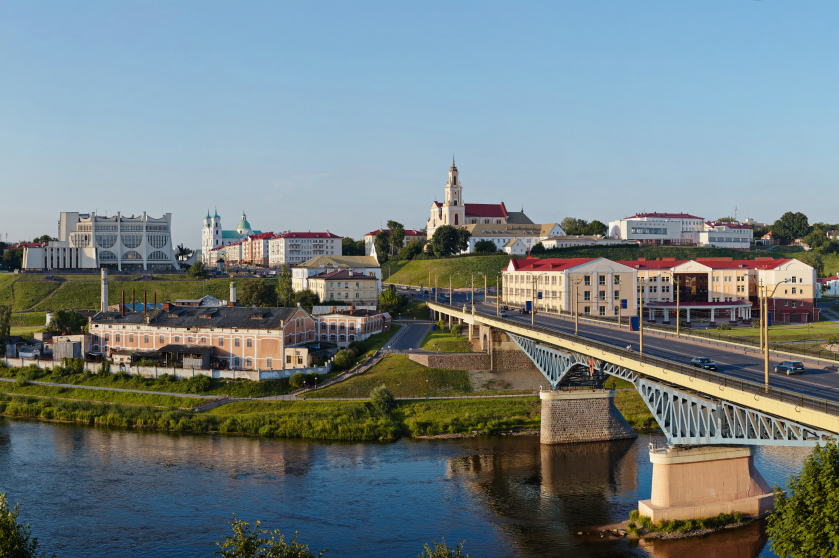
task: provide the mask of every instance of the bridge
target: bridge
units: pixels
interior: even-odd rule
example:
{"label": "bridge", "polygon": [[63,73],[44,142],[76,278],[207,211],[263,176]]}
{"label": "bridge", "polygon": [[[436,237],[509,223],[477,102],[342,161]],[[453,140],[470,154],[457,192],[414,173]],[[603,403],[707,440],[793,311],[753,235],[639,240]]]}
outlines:
{"label": "bridge", "polygon": [[[706,371],[675,360],[623,349],[623,337],[612,332],[605,340],[592,339],[593,335],[566,333],[545,317],[534,325],[469,308],[429,302],[431,312],[468,325],[470,338],[477,332],[488,351],[495,335],[503,334],[530,358],[552,387],[542,391],[542,443],[567,443],[624,438],[634,434],[613,406],[614,393],[601,388],[608,375],[630,382],[639,393],[667,439],[669,448],[650,448],[650,458],[654,465],[652,498],[638,503],[642,514],[653,517],[653,521],[702,517],[733,511],[760,513],[772,508],[772,492],[752,464],[751,445],[815,446],[839,435],[839,398],[813,396],[813,386],[769,388],[734,371]],[[677,354],[694,349],[674,342]],[[575,390],[570,388],[580,384],[602,389]]]}

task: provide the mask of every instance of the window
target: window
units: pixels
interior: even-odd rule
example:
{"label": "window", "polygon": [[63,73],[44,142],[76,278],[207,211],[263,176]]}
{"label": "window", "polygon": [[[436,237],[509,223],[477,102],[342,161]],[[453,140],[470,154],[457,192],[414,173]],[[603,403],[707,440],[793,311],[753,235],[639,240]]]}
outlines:
{"label": "window", "polygon": [[619,313],[619,306],[614,306],[613,309],[613,313],[616,317]]}
{"label": "window", "polygon": [[240,365],[240,360],[238,356],[236,357],[234,357],[234,365],[233,363],[234,368],[238,368]]}
{"label": "window", "polygon": [[795,287],[792,288],[792,293],[790,294],[797,294],[797,288]]}
{"label": "window", "polygon": [[253,346],[253,340],[250,338],[249,337],[246,341],[246,347],[248,348],[252,348]]}
{"label": "window", "polygon": [[789,301],[784,301],[784,306],[789,306]]}
{"label": "window", "polygon": [[145,334],[143,343],[147,345],[148,345],[150,341],[149,339],[149,335],[147,334]]}
{"label": "window", "polygon": [[286,364],[290,364],[292,363],[292,359],[291,355],[286,355]]}
{"label": "window", "polygon": [[218,340],[218,345],[219,347],[223,347],[224,345],[224,339],[220,337]]}
{"label": "window", "polygon": [[584,290],[584,300],[586,301],[590,301],[591,299],[591,295],[590,291],[586,290],[585,292]]}
{"label": "window", "polygon": [[175,336],[173,341],[175,342],[173,343],[180,343],[180,336]]}
{"label": "window", "polygon": [[194,338],[190,336],[191,337],[187,337],[187,343],[191,344],[194,343]]}
{"label": "window", "polygon": [[245,361],[245,364],[247,368],[251,368],[252,366],[252,361],[251,357],[247,357]]}
{"label": "window", "polygon": [[606,292],[605,290],[601,290],[600,292],[599,290],[599,300],[601,300],[601,301],[606,299]]}
{"label": "window", "polygon": [[587,286],[591,285],[591,277],[589,276],[584,276],[584,285]]}
{"label": "window", "polygon": [[599,285],[606,285],[606,279],[607,279],[605,275],[601,275],[598,279],[599,279]]}
{"label": "window", "polygon": [[114,337],[114,341],[118,343],[119,342],[121,341],[121,336],[118,332]]}
{"label": "window", "polygon": [[604,306],[600,306],[599,309],[599,315],[601,316],[605,316],[606,314],[606,307]]}
{"label": "window", "polygon": [[134,342],[134,334],[132,333],[133,334],[129,334],[129,342],[133,344]]}
{"label": "window", "polygon": [[235,338],[234,341],[234,347],[238,348],[239,347],[240,347],[241,342],[240,338]]}
{"label": "window", "polygon": [[271,369],[273,365],[273,361],[271,357],[268,357],[266,360],[266,364],[267,368]]}
{"label": "window", "polygon": [[614,299],[616,300],[620,298],[620,292],[617,290],[615,290],[614,293]]}
{"label": "window", "polygon": [[302,355],[298,355],[297,358],[297,363],[298,365],[302,365],[303,364],[303,360]]}
{"label": "window", "polygon": [[614,277],[614,285],[620,285],[620,276],[616,275]]}
{"label": "window", "polygon": [[795,283],[796,283],[796,277],[792,277],[792,281],[790,282]]}
{"label": "window", "polygon": [[590,315],[590,307],[588,306],[584,306],[584,314],[589,315]]}
{"label": "window", "polygon": [[200,343],[202,344],[206,344],[206,337],[201,337],[199,340]]}
{"label": "window", "polygon": [[792,302],[792,308],[796,308],[797,307],[797,303],[796,302]]}

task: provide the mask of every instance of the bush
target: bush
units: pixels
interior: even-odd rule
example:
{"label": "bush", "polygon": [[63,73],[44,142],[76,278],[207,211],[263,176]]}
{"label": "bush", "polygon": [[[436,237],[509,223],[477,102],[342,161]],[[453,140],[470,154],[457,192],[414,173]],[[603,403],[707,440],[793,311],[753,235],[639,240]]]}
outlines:
{"label": "bush", "polygon": [[640,515],[638,510],[636,509],[635,509],[630,512],[630,516],[629,517],[631,521],[638,521]]}
{"label": "bush", "polygon": [[346,350],[341,350],[335,355],[333,363],[334,367],[339,370],[344,370],[349,368],[353,366],[354,356],[350,351]]}
{"label": "bush", "polygon": [[16,378],[16,384],[19,386],[24,386],[30,383],[32,376],[31,372],[27,370],[22,370],[17,373]]}
{"label": "bush", "polygon": [[462,332],[463,327],[462,324],[457,324],[453,326],[451,330],[451,334],[456,337],[460,336]]}
{"label": "bush", "polygon": [[22,524],[18,522],[19,508],[17,504],[12,510],[8,506],[5,493],[0,493],[0,556],[27,558],[37,556],[38,546],[38,538],[32,537],[29,524]]}
{"label": "bush", "polygon": [[305,378],[302,373],[298,372],[291,376],[289,380],[289,385],[294,389],[299,389],[303,387]]}
{"label": "bush", "polygon": [[432,542],[433,548],[432,548],[427,544],[424,545],[424,551],[420,554],[418,558],[469,558],[469,554],[463,554],[463,541],[454,548],[449,550],[443,538],[439,544],[435,541]]}
{"label": "bush", "polygon": [[383,384],[371,390],[370,396],[370,400],[373,405],[380,410],[388,414],[395,406],[395,400],[390,390]]}
{"label": "bush", "polygon": [[102,362],[102,366],[100,367],[99,374],[105,375],[109,375],[111,372],[111,362],[107,360],[106,360]]}
{"label": "bush", "polygon": [[351,351],[355,356],[357,356],[365,352],[365,347],[363,343],[359,341],[353,341],[348,345],[347,350]]}

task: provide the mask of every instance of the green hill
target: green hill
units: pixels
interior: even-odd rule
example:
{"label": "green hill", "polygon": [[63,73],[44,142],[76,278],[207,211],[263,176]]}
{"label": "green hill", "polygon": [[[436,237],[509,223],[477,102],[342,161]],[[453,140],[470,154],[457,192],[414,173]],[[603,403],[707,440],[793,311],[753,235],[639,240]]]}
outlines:
{"label": "green hill", "polygon": [[[43,275],[27,274],[2,274],[0,278],[0,304],[11,305],[14,312],[31,311],[40,312],[62,309],[98,309],[100,302],[100,282],[98,276],[59,275],[48,281]],[[158,303],[185,298],[199,298],[205,294],[224,300],[229,297],[229,284],[234,279],[240,287],[247,281],[276,281],[276,279],[224,278],[203,280],[190,279],[183,275],[154,275],[151,280],[142,280],[140,275],[111,275],[109,279],[109,303],[119,303],[123,289],[127,303],[131,301],[133,288],[137,302],[142,302],[144,290],[150,303],[156,293]]]}

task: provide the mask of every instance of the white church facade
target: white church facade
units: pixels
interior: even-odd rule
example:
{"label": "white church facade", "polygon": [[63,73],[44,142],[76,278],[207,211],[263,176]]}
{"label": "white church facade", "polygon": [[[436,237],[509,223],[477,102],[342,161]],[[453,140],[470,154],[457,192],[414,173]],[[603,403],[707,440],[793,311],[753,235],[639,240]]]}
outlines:
{"label": "white church facade", "polygon": [[252,229],[244,211],[241,218],[235,230],[223,230],[220,217],[217,212],[211,217],[209,209],[207,215],[203,222],[202,231],[201,258],[205,266],[213,266],[218,262],[212,261],[213,255],[218,256],[218,251],[213,251],[221,247],[240,242],[246,239],[250,236],[262,234],[262,231]]}

